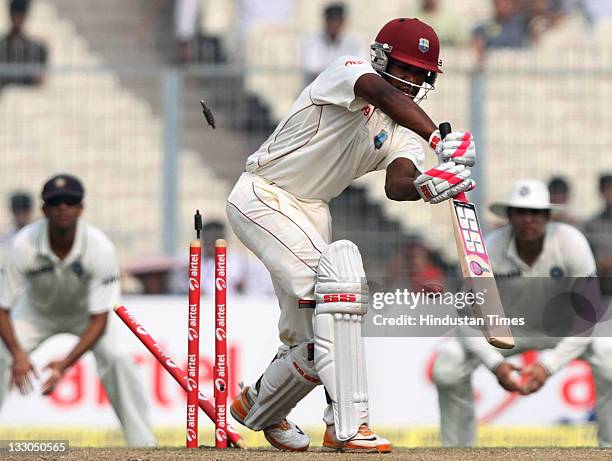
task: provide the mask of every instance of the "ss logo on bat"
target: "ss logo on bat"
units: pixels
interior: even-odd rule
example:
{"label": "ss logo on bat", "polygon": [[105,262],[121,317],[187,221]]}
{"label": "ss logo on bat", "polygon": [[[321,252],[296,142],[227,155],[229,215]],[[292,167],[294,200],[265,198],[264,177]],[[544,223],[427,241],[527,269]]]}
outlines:
{"label": "ss logo on bat", "polygon": [[466,247],[469,251],[484,254],[485,252],[475,212],[472,209],[463,207],[457,207],[456,210],[463,237]]}

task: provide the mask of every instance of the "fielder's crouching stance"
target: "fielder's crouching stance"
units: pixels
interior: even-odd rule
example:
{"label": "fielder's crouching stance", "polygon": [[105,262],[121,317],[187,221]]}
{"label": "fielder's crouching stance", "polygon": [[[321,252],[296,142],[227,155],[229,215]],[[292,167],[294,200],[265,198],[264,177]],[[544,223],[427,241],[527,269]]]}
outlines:
{"label": "fielder's crouching stance", "polygon": [[[248,160],[246,168],[228,198],[227,211],[233,230],[243,243],[261,259],[271,274],[280,307],[279,335],[283,344],[274,359],[256,383],[245,388],[231,406],[231,413],[236,420],[254,430],[263,430],[268,441],[278,449],[300,451],[308,449],[309,439],[294,423],[286,419],[291,410],[317,385],[324,384],[329,400],[323,417],[327,426],[323,448],[336,451],[391,452],[391,442],[370,431],[365,356],[361,333],[362,319],[367,310],[368,290],[361,257],[356,246],[347,240],[331,243],[331,220],[328,203],[350,185],[354,179],[374,170],[386,170],[385,190],[389,199],[401,201],[423,200],[435,205],[475,186],[468,168],[475,160],[475,147],[470,133],[454,132],[441,141],[435,124],[416,103],[431,89],[440,71],[439,41],[432,28],[417,20],[404,18],[391,21],[382,28],[372,46],[372,65],[355,56],[339,57],[304,90],[274,132]],[[424,151],[417,136],[429,141],[440,162],[437,167],[423,172]]]}

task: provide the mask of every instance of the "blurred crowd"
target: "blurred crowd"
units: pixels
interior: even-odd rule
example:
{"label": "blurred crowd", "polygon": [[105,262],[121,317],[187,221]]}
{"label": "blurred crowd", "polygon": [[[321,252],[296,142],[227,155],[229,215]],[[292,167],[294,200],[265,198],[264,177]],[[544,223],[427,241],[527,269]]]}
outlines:
{"label": "blurred crowd", "polygon": [[[502,48],[524,48],[537,44],[548,32],[564,27],[570,18],[579,18],[590,28],[602,18],[612,16],[612,2],[605,0],[491,0],[491,16],[473,26],[462,12],[456,10],[451,0],[414,0],[405,2],[405,16],[416,17],[429,24],[436,30],[443,46],[462,47],[472,46],[476,54],[478,64],[482,64],[490,50]],[[347,30],[349,15],[348,5],[341,2],[333,2],[326,5],[322,12],[321,30],[302,37],[298,52],[300,56],[304,83],[309,83],[325,66],[334,57],[344,54],[354,54],[365,57],[369,55],[368,44],[362,41]],[[237,19],[226,45],[234,50],[228,54],[238,59],[243,58],[240,53],[251,28],[257,25],[272,25],[285,23],[296,11],[296,0],[234,0],[227,3],[224,7],[232,10]],[[211,33],[206,30],[204,17],[206,1],[201,0],[175,0],[173,6],[177,61],[183,63],[206,60],[213,56],[222,57],[223,53],[206,54],[196,53],[202,41],[211,41]],[[170,0],[155,0],[147,14],[149,23]],[[214,46],[223,46],[218,39]]]}
{"label": "blurred crowd", "polygon": [[[557,208],[551,215],[551,220],[569,224],[581,230],[588,239],[595,257],[603,293],[612,296],[612,173],[606,173],[599,176],[597,187],[601,200],[600,210],[594,216],[581,216],[575,209],[572,199],[570,182],[562,176],[552,177],[548,183],[551,201]],[[391,288],[407,288],[415,291],[442,292],[447,289],[457,275],[457,269],[455,265],[446,261],[439,252],[428,246],[421,236],[412,234],[399,244],[397,249],[387,262],[384,283]],[[145,257],[129,262],[122,267],[123,288],[125,292],[148,294],[186,294],[188,289],[187,267],[188,254],[186,250],[174,258],[165,256]],[[229,284],[231,294],[260,295],[273,295],[274,289],[269,275],[263,264],[244,249],[231,248],[228,254]],[[34,207],[34,198],[26,191],[16,191],[8,197],[7,211],[11,216],[11,227],[0,234],[0,260],[17,232],[38,217]],[[204,225],[202,239],[202,293],[212,296],[214,275],[214,242],[218,239],[228,239],[224,222],[213,220]],[[492,228],[503,223],[495,223]]]}
{"label": "blurred crowd", "polygon": [[22,65],[31,66],[31,68],[21,69],[10,69],[6,75],[0,77],[0,90],[5,86],[10,84],[34,86],[44,83],[44,68],[47,64],[48,52],[47,46],[42,42],[34,39],[26,33],[25,28],[30,5],[30,0],[11,0],[8,5],[10,24],[10,28],[4,36],[0,38],[0,65]]}
{"label": "blurred crowd", "polygon": [[[612,0],[491,0],[491,16],[473,26],[467,22],[464,13],[455,10],[453,2],[448,0],[415,0],[406,4],[405,16],[414,16],[433,26],[445,47],[472,48],[480,65],[484,64],[489,53],[500,48],[526,48],[536,45],[550,32],[562,28],[573,18],[580,18],[589,27],[605,17],[612,17]],[[368,56],[368,44],[350,31],[350,9],[346,3],[332,1],[322,8],[320,30],[301,36],[298,51],[303,84],[307,85],[336,57],[347,54]],[[549,185],[552,201],[564,207],[551,218],[579,227],[586,235],[595,254],[605,290],[612,294],[612,176],[604,173],[599,180],[599,191],[602,201],[601,212],[589,218],[577,215],[571,206],[571,184],[563,177],[551,178]],[[152,23],[165,7],[172,8],[176,59],[177,63],[220,62],[225,60],[220,38],[205,30],[203,16],[206,12],[205,2],[198,0],[155,0],[148,6],[146,22]],[[31,0],[9,0],[10,29],[0,39],[0,64],[32,64],[34,68],[17,74],[0,78],[0,88],[9,85],[42,85],[49,52],[46,44],[30,36],[25,29]],[[408,237],[389,261],[387,277],[391,284],[409,285],[415,289],[442,290],[455,269],[417,235]],[[186,253],[173,258],[160,256],[131,262],[124,267],[127,291],[149,293],[186,293]],[[227,8],[233,8],[235,19],[234,49],[244,48],[236,45],[247,39],[250,29],[258,25],[284,23],[295,13],[296,0],[235,0],[227,3]],[[248,294],[273,293],[273,288],[264,266],[245,252],[232,250],[230,257],[232,284],[236,292]],[[13,227],[0,236],[0,252],[10,241],[15,232],[34,217],[33,199],[26,193],[17,190],[9,199],[9,210],[13,217]],[[215,221],[208,224],[204,234],[203,279],[211,279],[214,239],[225,236],[224,223]],[[217,50],[212,53],[200,53],[204,41]],[[229,59],[240,59],[245,56],[229,53]]]}

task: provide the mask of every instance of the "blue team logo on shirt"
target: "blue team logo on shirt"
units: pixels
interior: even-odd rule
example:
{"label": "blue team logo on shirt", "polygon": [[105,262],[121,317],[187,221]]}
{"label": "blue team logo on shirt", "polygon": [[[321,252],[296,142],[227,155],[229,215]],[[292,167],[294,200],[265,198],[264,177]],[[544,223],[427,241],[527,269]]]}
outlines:
{"label": "blue team logo on shirt", "polygon": [[429,40],[425,38],[420,38],[419,41],[418,49],[423,53],[427,53],[429,50]]}
{"label": "blue team logo on shirt", "polygon": [[80,261],[76,261],[71,265],[72,270],[77,277],[81,277],[83,274],[83,267]]}
{"label": "blue team logo on shirt", "polygon": [[562,277],[564,274],[563,270],[560,267],[556,266],[550,269],[550,276],[554,279],[558,279]]}
{"label": "blue team logo on shirt", "polygon": [[374,143],[375,149],[380,149],[388,138],[388,133],[383,128],[374,138]]}

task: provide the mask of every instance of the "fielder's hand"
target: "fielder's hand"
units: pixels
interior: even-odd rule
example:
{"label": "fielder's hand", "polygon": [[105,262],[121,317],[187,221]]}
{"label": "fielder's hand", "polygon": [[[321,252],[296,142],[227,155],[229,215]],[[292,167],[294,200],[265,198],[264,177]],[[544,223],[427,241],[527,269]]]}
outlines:
{"label": "fielder's hand", "polygon": [[16,387],[22,395],[26,395],[33,390],[33,386],[31,380],[32,375],[33,376],[38,379],[38,375],[27,353],[22,351],[16,354],[13,359],[11,374],[11,379],[10,383],[11,387]]}
{"label": "fielder's hand", "polygon": [[444,163],[450,161],[468,166],[473,166],[476,161],[476,152],[475,143],[470,132],[454,131],[447,135],[442,141],[439,130],[435,130],[430,137],[429,143],[436,154],[440,163]]}
{"label": "fielder's hand", "polygon": [[536,392],[540,390],[550,376],[549,372],[540,363],[536,363],[531,365],[526,366],[522,372],[523,377],[525,377],[526,381],[522,386],[521,394],[528,395]]}
{"label": "fielder's hand", "polygon": [[62,361],[53,361],[45,366],[45,370],[50,369],[51,373],[49,377],[43,385],[42,390],[42,395],[48,395],[53,392],[56,386],[62,378],[64,374],[65,370],[63,366]]}
{"label": "fielder's hand", "polygon": [[474,180],[469,178],[471,174],[470,170],[463,165],[456,164],[453,162],[447,162],[433,168],[418,176],[414,182],[415,187],[425,202],[433,204],[437,204],[453,197],[462,192],[468,191],[474,188],[476,184]]}
{"label": "fielder's hand", "polygon": [[510,392],[521,392],[521,387],[517,377],[514,376],[514,373],[522,370],[509,362],[503,362],[499,365],[498,365],[494,372],[497,378],[500,385],[506,390]]}

